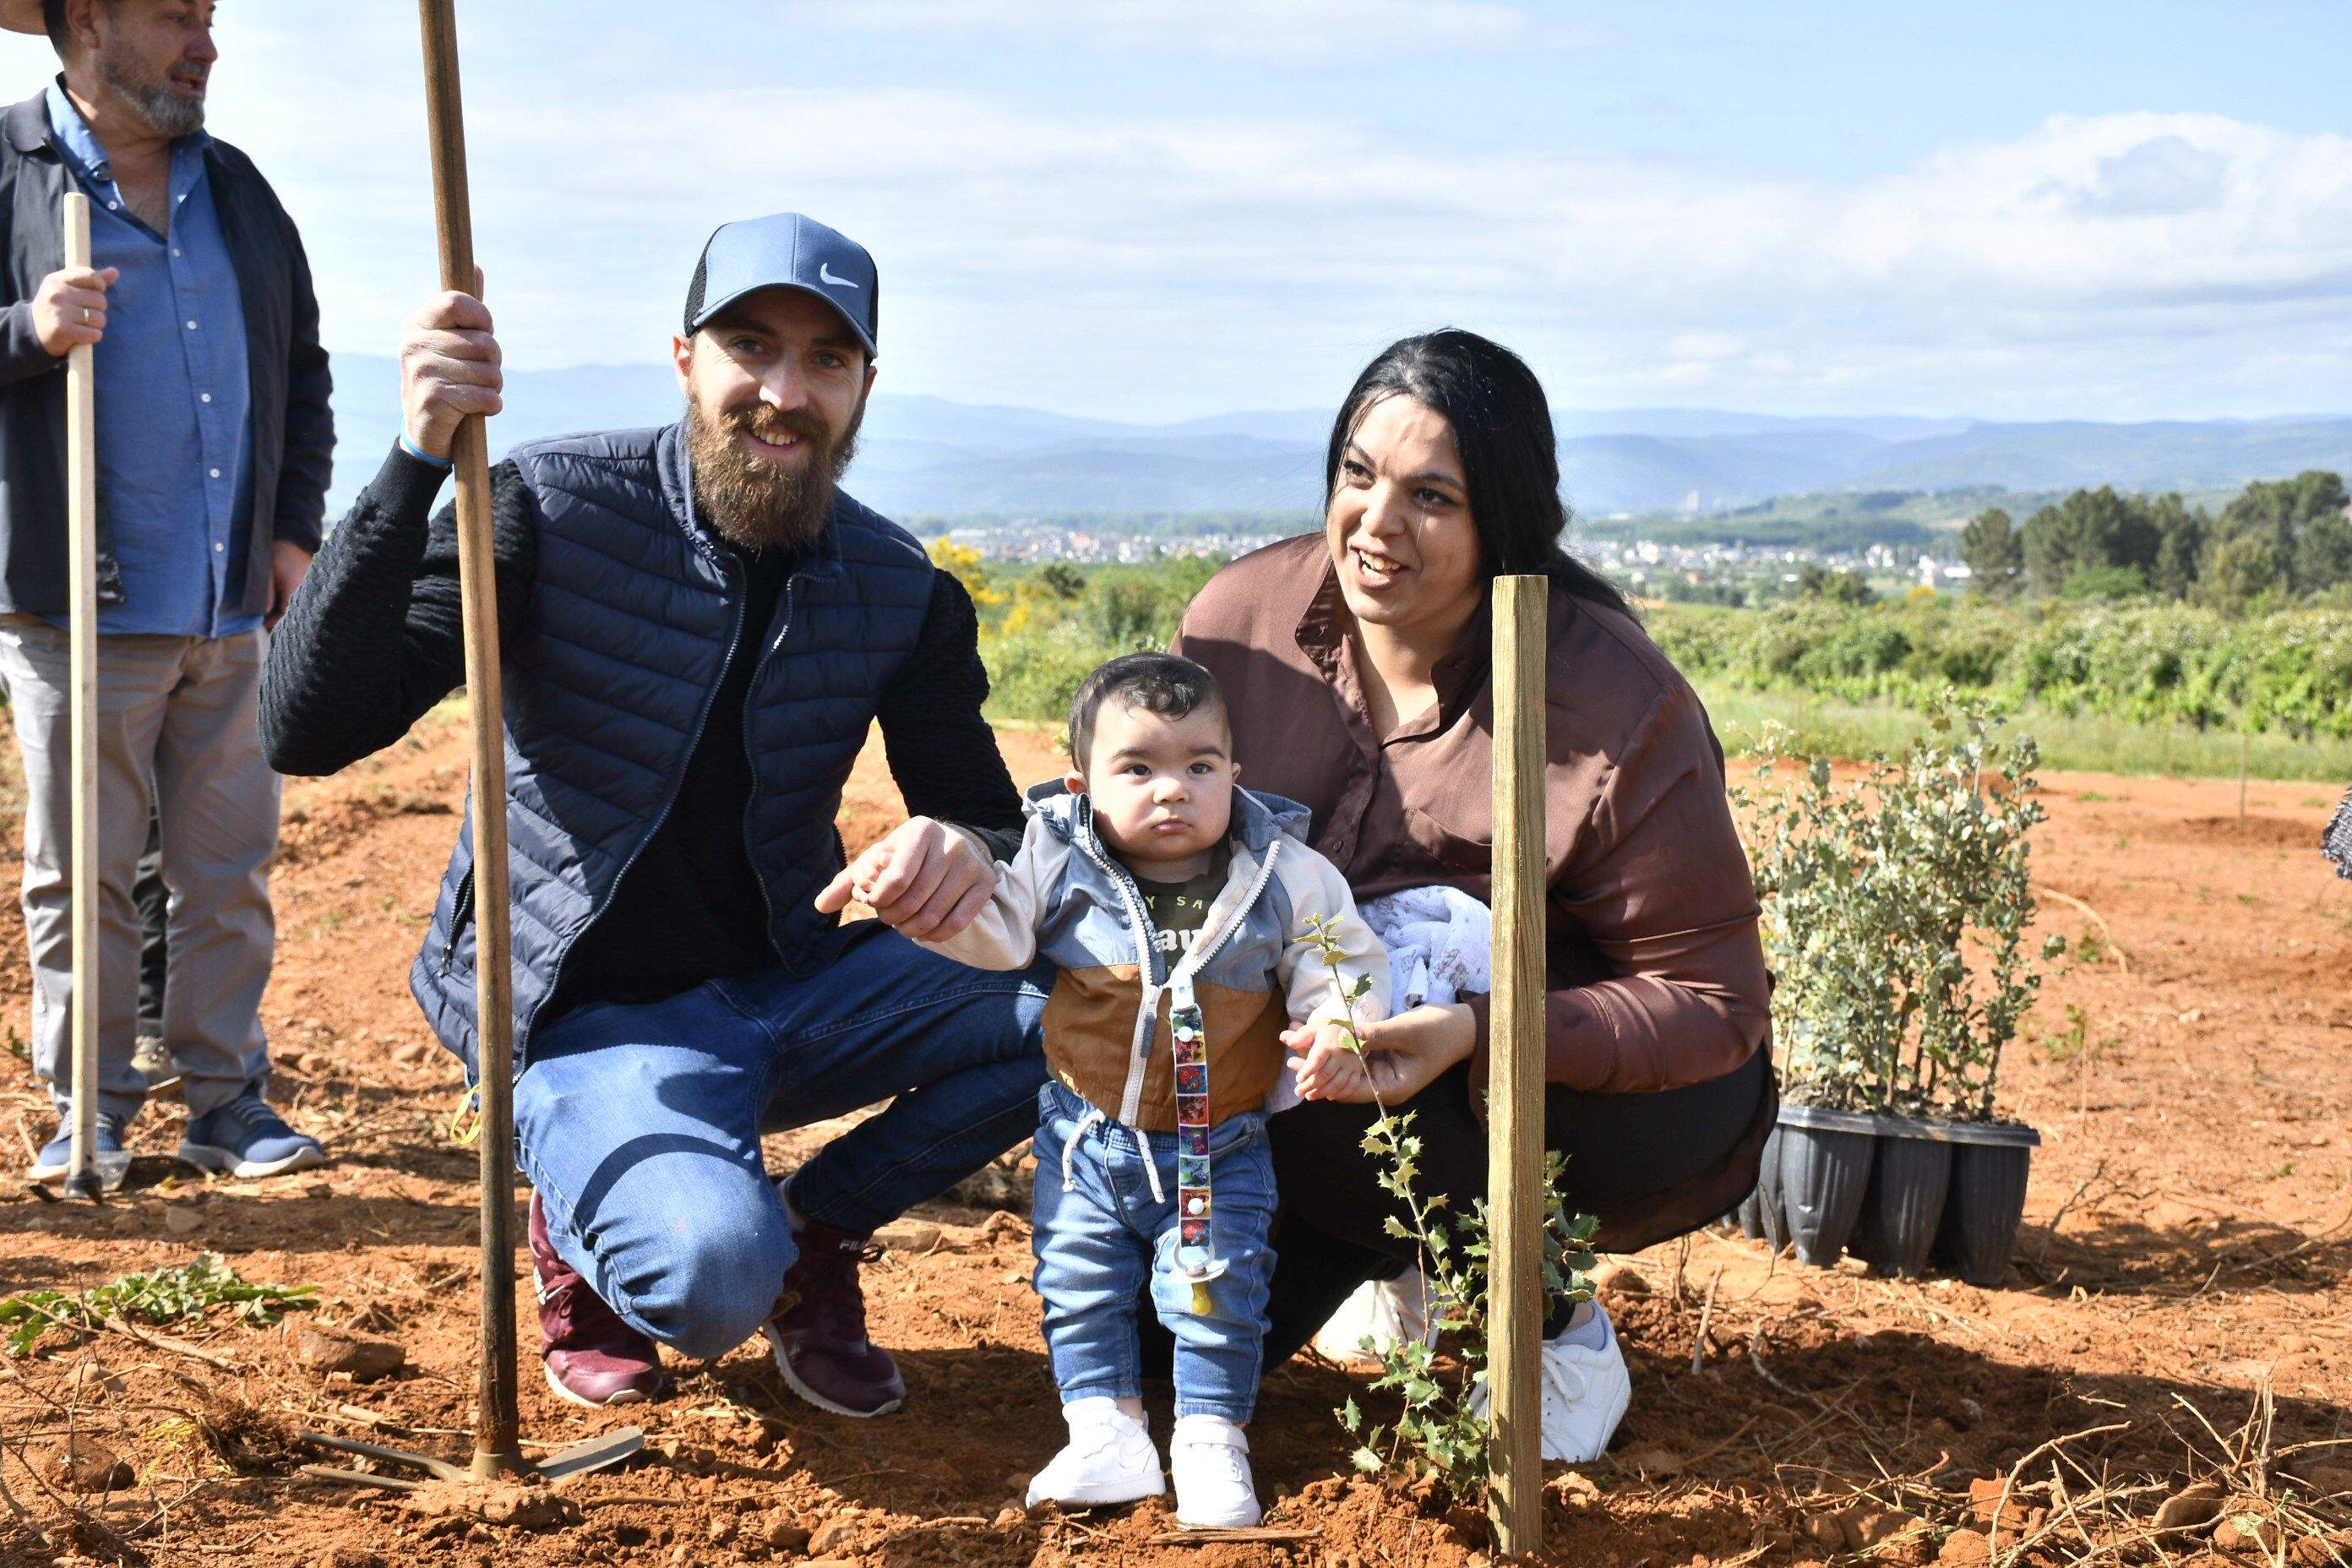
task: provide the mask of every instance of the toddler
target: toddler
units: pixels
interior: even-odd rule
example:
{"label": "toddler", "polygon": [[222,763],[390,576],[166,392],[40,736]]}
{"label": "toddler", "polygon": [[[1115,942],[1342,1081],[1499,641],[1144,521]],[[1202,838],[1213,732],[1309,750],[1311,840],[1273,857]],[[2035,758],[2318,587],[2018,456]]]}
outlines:
{"label": "toddler", "polygon": [[[1148,652],[1111,660],[1087,679],[1072,704],[1072,773],[1029,792],[1025,839],[984,910],[956,937],[926,944],[963,963],[992,970],[1024,967],[1041,954],[1061,966],[1043,1025],[1053,1079],[1041,1091],[1034,1224],[1036,1291],[1070,1441],[1032,1480],[1027,1500],[1104,1506],[1162,1494],[1166,1484],[1142,1412],[1136,1308],[1144,1290],[1173,1335],[1176,1413],[1170,1454],[1181,1525],[1244,1528],[1260,1521],[1244,1436],[1258,1383],[1272,1256],[1266,1241],[1276,1197],[1263,1110],[1285,1067],[1285,1033],[1343,1017],[1342,989],[1369,975],[1360,1017],[1384,1011],[1389,965],[1336,868],[1306,844],[1307,811],[1294,803],[1239,789],[1224,705],[1211,674],[1188,659]],[[1336,973],[1307,937],[1318,916],[1340,946]],[[1345,1072],[1328,1042],[1309,1050],[1302,1071]]]}

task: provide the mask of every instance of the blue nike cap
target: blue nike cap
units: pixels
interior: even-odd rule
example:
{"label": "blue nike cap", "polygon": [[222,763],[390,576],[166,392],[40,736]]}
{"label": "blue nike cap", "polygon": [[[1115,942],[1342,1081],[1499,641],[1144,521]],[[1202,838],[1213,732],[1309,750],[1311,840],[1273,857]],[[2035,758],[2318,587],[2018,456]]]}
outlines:
{"label": "blue nike cap", "polygon": [[821,223],[797,213],[784,213],[722,225],[708,238],[695,272],[685,309],[685,335],[690,337],[729,304],[760,289],[779,287],[795,289],[832,305],[856,335],[870,358],[877,356],[878,276],[872,258],[866,248]]}

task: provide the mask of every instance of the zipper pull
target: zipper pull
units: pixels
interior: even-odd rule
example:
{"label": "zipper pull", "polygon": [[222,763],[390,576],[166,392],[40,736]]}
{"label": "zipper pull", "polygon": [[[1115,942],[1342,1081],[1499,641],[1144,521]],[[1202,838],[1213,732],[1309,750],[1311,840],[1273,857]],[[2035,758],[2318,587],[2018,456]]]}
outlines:
{"label": "zipper pull", "polygon": [[1159,1004],[1163,988],[1152,984],[1147,976],[1141,983],[1140,1010],[1142,1019],[1148,1021],[1146,1026],[1139,1031],[1139,1057],[1150,1057],[1156,1041]]}

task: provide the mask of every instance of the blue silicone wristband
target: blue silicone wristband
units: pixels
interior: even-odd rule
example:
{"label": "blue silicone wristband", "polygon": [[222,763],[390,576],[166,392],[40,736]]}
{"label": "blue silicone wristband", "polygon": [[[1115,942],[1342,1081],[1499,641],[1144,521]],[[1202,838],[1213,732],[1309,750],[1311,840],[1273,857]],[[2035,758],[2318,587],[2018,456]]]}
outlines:
{"label": "blue silicone wristband", "polygon": [[402,449],[413,458],[446,471],[453,467],[452,459],[434,457],[419,448],[403,431],[398,437],[398,444]]}

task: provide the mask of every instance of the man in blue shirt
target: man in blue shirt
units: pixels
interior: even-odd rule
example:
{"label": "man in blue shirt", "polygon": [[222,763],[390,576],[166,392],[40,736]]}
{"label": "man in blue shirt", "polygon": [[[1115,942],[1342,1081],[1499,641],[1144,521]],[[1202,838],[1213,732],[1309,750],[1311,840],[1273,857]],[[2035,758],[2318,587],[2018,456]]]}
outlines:
{"label": "man in blue shirt", "polygon": [[[269,1069],[257,1009],[272,964],[274,926],[267,880],[276,845],[279,790],[258,742],[257,695],[264,637],[301,580],[317,542],[318,498],[331,434],[307,270],[279,265],[292,228],[247,163],[204,132],[205,94],[213,60],[212,0],[0,0],[0,25],[49,36],[65,67],[41,100],[9,112],[5,154],[90,199],[93,268],[52,270],[0,317],[0,394],[19,416],[76,343],[93,343],[102,560],[99,664],[101,890],[100,1148],[101,1173],[116,1181],[129,1163],[122,1138],[145,1093],[132,1061],[140,935],[130,892],[151,809],[161,818],[163,879],[172,891],[163,1031],[190,1113],[181,1159],[247,1177],[320,1164],[318,1142],[291,1131],[262,1098]],[[0,663],[27,773],[26,918],[35,972],[34,1059],[61,1112],[60,1134],[35,1161],[36,1180],[63,1173],[70,1072],[69,741],[65,615],[16,564],[40,533],[62,528],[61,508],[36,484],[8,483]],[[7,243],[15,272],[46,241],[20,219]],[[0,431],[13,471],[23,432],[13,418]],[[288,486],[310,515],[288,525]]]}

